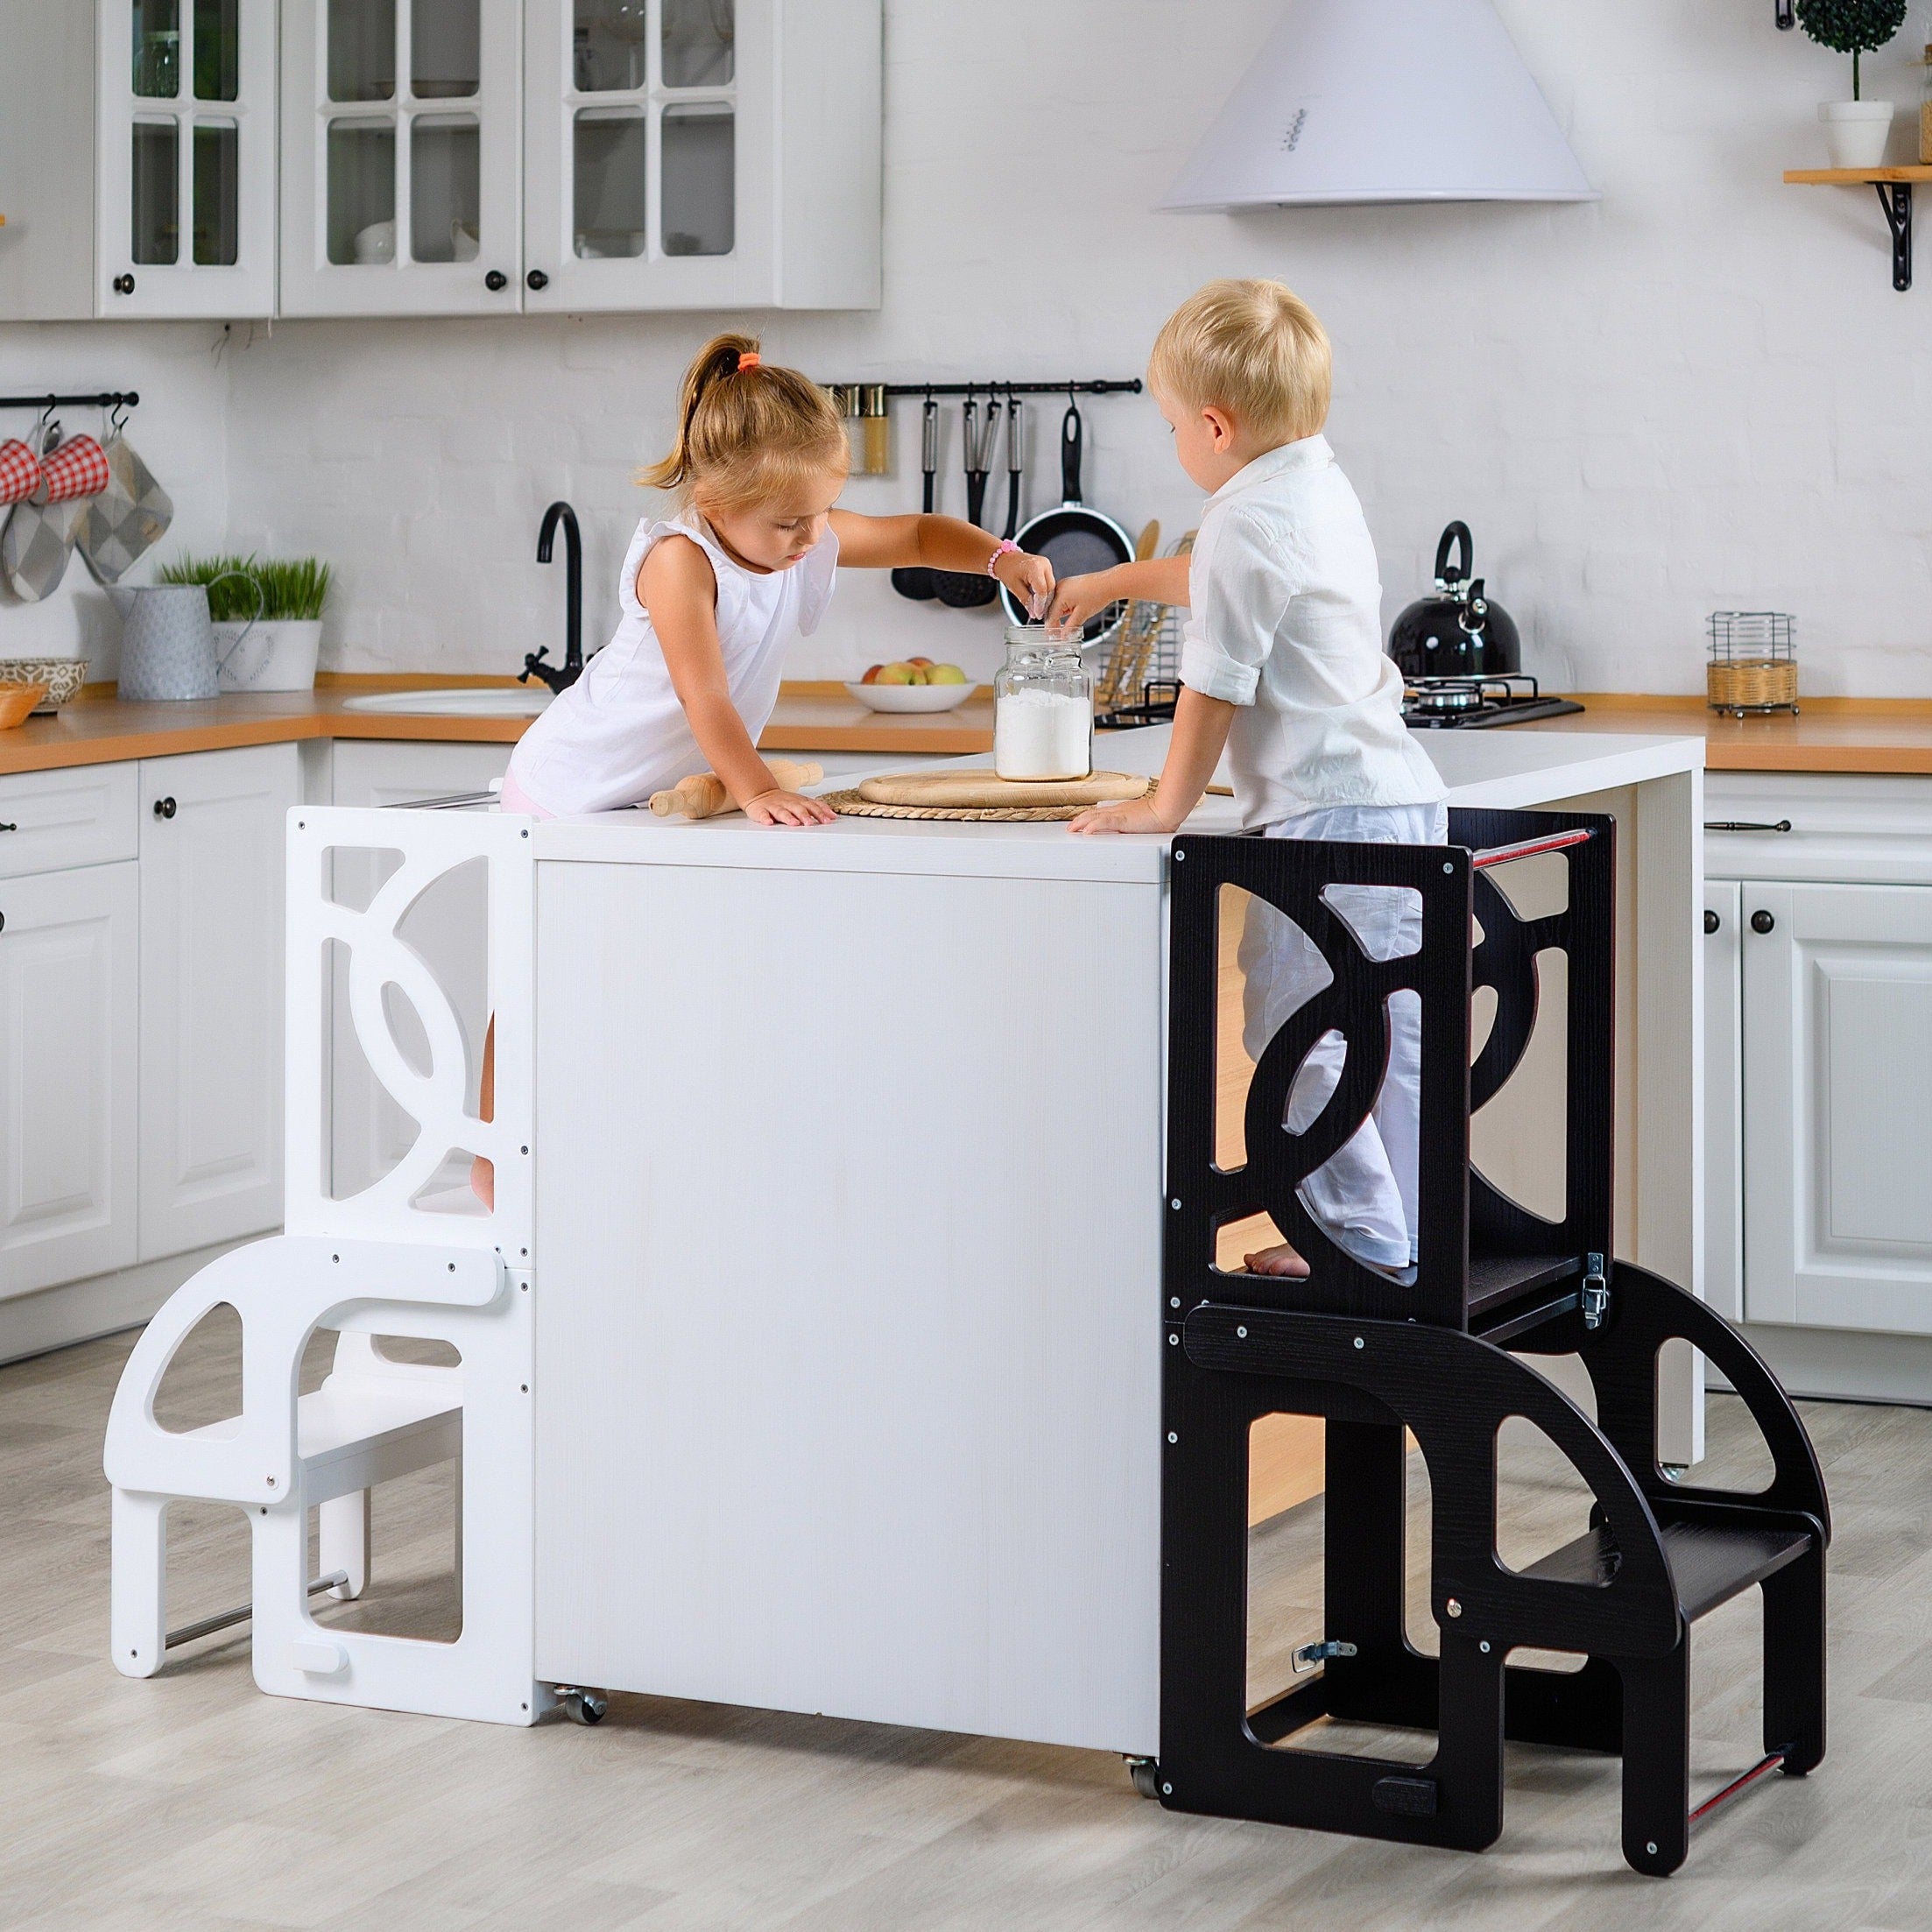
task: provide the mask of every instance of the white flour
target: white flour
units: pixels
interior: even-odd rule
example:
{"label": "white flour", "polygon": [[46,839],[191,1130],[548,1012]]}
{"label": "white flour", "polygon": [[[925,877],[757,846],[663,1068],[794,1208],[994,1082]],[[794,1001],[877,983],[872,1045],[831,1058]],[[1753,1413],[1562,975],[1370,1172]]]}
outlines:
{"label": "white flour", "polygon": [[1001,695],[997,703],[994,760],[997,775],[1005,779],[1062,779],[1086,777],[1090,771],[1091,700],[1041,691],[1023,691]]}

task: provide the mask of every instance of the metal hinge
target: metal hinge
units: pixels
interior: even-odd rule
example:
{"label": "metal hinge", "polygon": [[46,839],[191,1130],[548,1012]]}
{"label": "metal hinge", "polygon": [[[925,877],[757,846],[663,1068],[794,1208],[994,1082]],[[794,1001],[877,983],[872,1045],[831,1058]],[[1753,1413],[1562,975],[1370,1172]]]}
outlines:
{"label": "metal hinge", "polygon": [[1296,1674],[1305,1674],[1322,1663],[1332,1659],[1357,1656],[1357,1646],[1346,1641],[1328,1640],[1301,1646],[1294,1651],[1292,1658],[1293,1668]]}
{"label": "metal hinge", "polygon": [[1580,1295],[1580,1308],[1585,1329],[1596,1330],[1603,1325],[1608,1313],[1610,1294],[1604,1274],[1604,1256],[1599,1252],[1590,1252],[1585,1259],[1585,1273]]}

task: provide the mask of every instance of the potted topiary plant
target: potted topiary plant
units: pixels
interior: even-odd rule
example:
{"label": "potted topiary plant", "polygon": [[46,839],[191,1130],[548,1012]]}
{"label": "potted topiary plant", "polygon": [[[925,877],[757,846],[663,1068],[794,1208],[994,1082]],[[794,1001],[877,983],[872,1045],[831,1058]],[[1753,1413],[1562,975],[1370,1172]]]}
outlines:
{"label": "potted topiary plant", "polygon": [[1824,126],[1830,166],[1842,168],[1872,168],[1882,166],[1893,107],[1890,101],[1867,101],[1861,97],[1859,57],[1888,43],[1904,25],[1908,0],[1797,0],[1796,18],[1809,38],[1852,59],[1852,98],[1820,104],[1817,116]]}
{"label": "potted topiary plant", "polygon": [[297,691],[313,688],[319,652],[321,610],[331,582],[328,566],[314,559],[262,560],[247,557],[183,557],[158,572],[160,582],[207,584],[214,627],[219,686],[222,691]]}

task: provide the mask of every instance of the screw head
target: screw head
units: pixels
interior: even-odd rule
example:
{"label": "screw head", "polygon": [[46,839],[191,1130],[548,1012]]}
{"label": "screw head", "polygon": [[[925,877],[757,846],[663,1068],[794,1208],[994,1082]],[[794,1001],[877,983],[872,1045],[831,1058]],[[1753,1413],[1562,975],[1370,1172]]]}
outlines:
{"label": "screw head", "polygon": [[1178,1443],[1178,1435],[1176,1432],[1169,1431],[1167,1435],[1167,1442],[1171,1444]]}
{"label": "screw head", "polygon": [[1167,1338],[1169,1346],[1178,1345],[1178,1336],[1171,1332]]}
{"label": "screw head", "polygon": [[1353,1338],[1352,1347],[1360,1351],[1365,1348],[1365,1341],[1364,1337],[1358,1336]]}
{"label": "screw head", "polygon": [[1445,862],[1442,868],[1445,874],[1453,873],[1454,868],[1452,862]]}
{"label": "screw head", "polygon": [[1179,1211],[1182,1205],[1181,1202],[1178,1197],[1170,1198],[1170,1209],[1174,1211]]}
{"label": "screw head", "polygon": [[1647,1842],[1646,1847],[1646,1853],[1653,1856],[1658,1855],[1658,1847],[1655,1842]]}
{"label": "screw head", "polygon": [[1491,1653],[1491,1643],[1487,1640],[1482,1640],[1479,1644],[1479,1651],[1483,1653],[1486,1654]]}
{"label": "screw head", "polygon": [[1184,850],[1175,849],[1173,854],[1174,858],[1177,863],[1184,860],[1187,855]]}
{"label": "screw head", "polygon": [[1177,1296],[1169,1297],[1169,1306],[1177,1308],[1181,1306],[1181,1299]]}
{"label": "screw head", "polygon": [[1237,1326],[1237,1338],[1247,1338],[1248,1329],[1244,1326]]}
{"label": "screw head", "polygon": [[1172,1795],[1174,1787],[1171,1783],[1164,1782],[1161,1787],[1163,1795]]}
{"label": "screw head", "polygon": [[1463,1607],[1458,1599],[1452,1597],[1447,1599],[1445,1605],[1445,1612],[1450,1618],[1459,1618],[1463,1613]]}

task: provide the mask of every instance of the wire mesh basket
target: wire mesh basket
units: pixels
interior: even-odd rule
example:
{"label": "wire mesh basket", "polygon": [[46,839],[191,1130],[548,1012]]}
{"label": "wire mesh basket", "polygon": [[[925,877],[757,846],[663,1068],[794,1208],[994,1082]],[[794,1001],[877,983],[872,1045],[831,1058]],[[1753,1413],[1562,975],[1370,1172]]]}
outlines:
{"label": "wire mesh basket", "polygon": [[[1181,620],[1179,608],[1146,600],[1129,601],[1120,626],[1097,678],[1095,697],[1096,723],[1103,727],[1124,728],[1172,719],[1178,696]],[[1171,558],[1190,554],[1195,532],[1189,531],[1164,554]]]}
{"label": "wire mesh basket", "polygon": [[1781,612],[1715,611],[1708,618],[1707,702],[1711,709],[1733,716],[1798,710],[1798,677],[1795,642],[1795,618]]}

